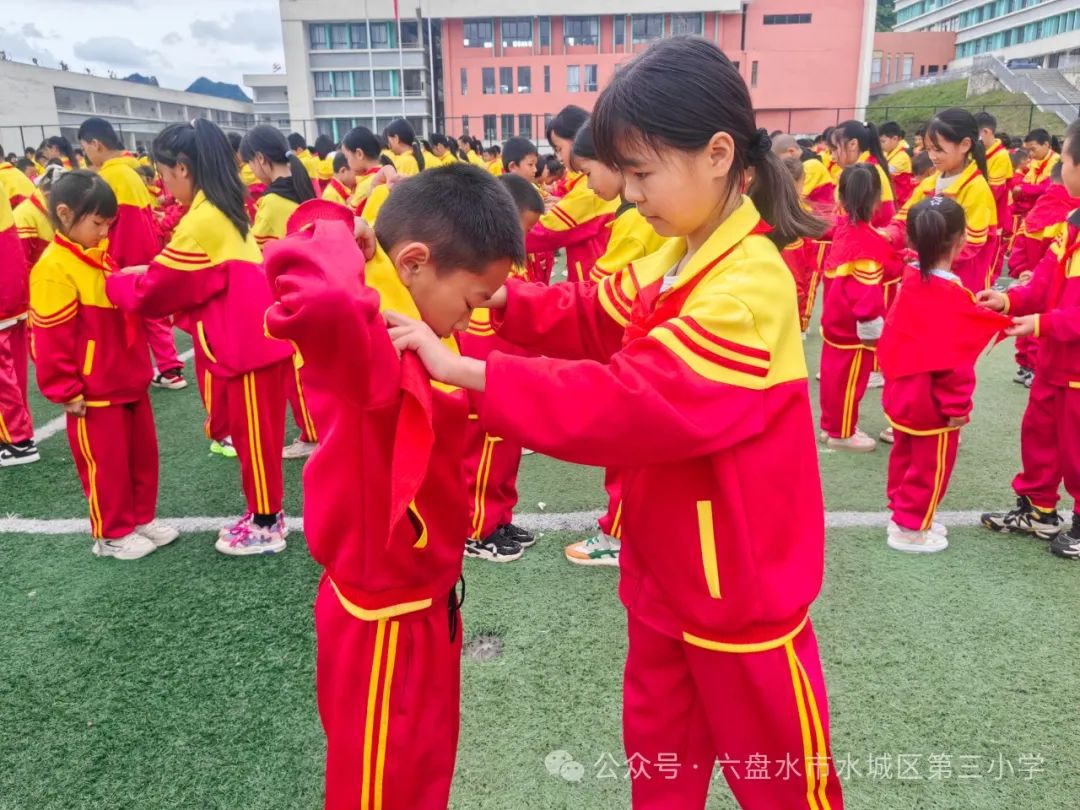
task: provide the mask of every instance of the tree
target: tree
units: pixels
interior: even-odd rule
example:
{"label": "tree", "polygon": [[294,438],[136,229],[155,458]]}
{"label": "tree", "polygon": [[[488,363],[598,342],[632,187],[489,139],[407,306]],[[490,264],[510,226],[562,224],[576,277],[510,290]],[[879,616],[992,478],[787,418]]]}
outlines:
{"label": "tree", "polygon": [[896,15],[894,7],[894,0],[878,0],[877,4],[876,23],[876,31],[883,32],[893,31],[896,21]]}

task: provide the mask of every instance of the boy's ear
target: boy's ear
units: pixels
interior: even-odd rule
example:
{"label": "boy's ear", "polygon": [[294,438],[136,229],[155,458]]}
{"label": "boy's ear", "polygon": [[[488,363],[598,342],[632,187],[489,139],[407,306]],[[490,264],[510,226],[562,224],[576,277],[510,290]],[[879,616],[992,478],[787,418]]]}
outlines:
{"label": "boy's ear", "polygon": [[408,288],[417,277],[423,267],[430,263],[431,259],[430,247],[422,242],[408,242],[395,252],[394,261],[400,280]]}

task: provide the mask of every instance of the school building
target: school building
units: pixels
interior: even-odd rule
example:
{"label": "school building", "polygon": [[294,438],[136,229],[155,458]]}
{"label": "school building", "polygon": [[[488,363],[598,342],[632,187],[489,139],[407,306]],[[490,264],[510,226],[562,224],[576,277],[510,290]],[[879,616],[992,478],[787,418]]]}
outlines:
{"label": "school building", "polygon": [[876,3],[868,0],[522,0],[515,4],[482,0],[279,0],[286,60],[288,108],[293,124],[310,138],[323,131],[338,139],[355,124],[380,130],[396,117],[408,118],[418,132],[468,133],[491,143],[517,134],[540,141],[548,119],[562,107],[574,103],[589,110],[617,67],[656,39],[681,34],[697,34],[717,43],[736,64],[748,84],[763,127],[809,134],[861,113],[869,94]]}
{"label": "school building", "polygon": [[922,31],[918,32],[875,32],[871,63],[870,82],[871,90],[883,85],[930,76],[935,76],[946,72],[954,54],[956,34],[951,32],[939,32]]}

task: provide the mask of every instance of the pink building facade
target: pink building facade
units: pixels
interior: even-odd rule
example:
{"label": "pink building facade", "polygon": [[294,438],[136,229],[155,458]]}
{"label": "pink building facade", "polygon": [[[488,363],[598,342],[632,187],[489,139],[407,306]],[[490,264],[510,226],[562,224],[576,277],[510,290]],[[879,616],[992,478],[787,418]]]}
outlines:
{"label": "pink building facade", "polygon": [[956,33],[951,31],[927,31],[923,32],[878,32],[874,34],[870,82],[871,89],[888,84],[916,79],[945,72],[955,53]]}

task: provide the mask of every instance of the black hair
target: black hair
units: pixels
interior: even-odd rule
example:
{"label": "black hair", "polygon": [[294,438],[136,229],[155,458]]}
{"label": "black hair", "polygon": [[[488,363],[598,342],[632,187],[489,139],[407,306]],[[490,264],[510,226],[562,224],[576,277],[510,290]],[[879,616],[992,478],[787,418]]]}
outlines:
{"label": "black hair", "polygon": [[1064,139],[1063,154],[1067,153],[1074,164],[1080,164],[1080,118],[1070,124],[1065,134]]}
{"label": "black hair", "polygon": [[421,138],[420,143],[423,149],[431,153],[432,149],[430,142],[427,139]]}
{"label": "black hair", "polygon": [[430,135],[430,142],[432,146],[432,152],[435,146],[442,146],[456,156],[456,143],[454,139],[449,137],[443,133],[436,132]]}
{"label": "black hair", "polygon": [[372,131],[366,127],[358,126],[349,131],[342,140],[342,146],[352,151],[360,151],[368,160],[379,160],[381,151],[381,147],[378,139]]}
{"label": "black hair", "polygon": [[587,122],[579,128],[573,140],[571,149],[570,162],[577,169],[576,162],[576,158],[599,161],[599,157],[596,148],[591,124]]}
{"label": "black hair", "polygon": [[[1005,148],[1008,148],[1012,139],[1010,135],[1007,132],[995,130],[995,134]],[[978,116],[976,116],[976,120],[978,121]]]}
{"label": "black hair", "polygon": [[879,129],[879,135],[886,137],[897,137],[903,139],[905,135],[904,131],[898,123],[894,121],[887,121]]}
{"label": "black hair", "polygon": [[1014,169],[1018,169],[1023,164],[1024,160],[1030,157],[1026,151],[1022,149],[1018,149],[1010,153],[1010,159]]}
{"label": "black hair", "polygon": [[801,158],[794,156],[786,156],[780,160],[794,181],[802,181],[805,177],[805,170]]}
{"label": "black hair", "polygon": [[384,131],[384,135],[388,138],[392,135],[397,137],[405,144],[411,148],[414,157],[420,170],[425,170],[425,160],[421,149],[417,141],[414,129],[405,118],[398,118],[391,122]]}
{"label": "black hair", "polygon": [[379,161],[382,166],[389,166],[394,167],[395,165],[393,161],[389,156],[382,154],[380,150]]}
{"label": "black hair", "polygon": [[838,199],[851,222],[855,223],[869,224],[881,199],[882,189],[880,175],[876,168],[866,163],[862,163],[846,167],[841,173],[838,186]]}
{"label": "black hair", "polygon": [[337,152],[334,156],[332,165],[333,171],[335,174],[343,169],[348,167],[349,165],[347,156],[342,152]]}
{"label": "black hair", "polygon": [[[827,138],[824,132],[813,137],[812,144],[816,145],[826,142]],[[828,132],[828,129],[825,131]]]}
{"label": "black hair", "polygon": [[197,117],[192,123],[180,122],[169,125],[154,138],[151,147],[154,161],[172,169],[180,163],[186,166],[192,177],[194,185],[237,229],[243,237],[249,232],[249,220],[245,206],[246,190],[238,171],[235,153],[224,132],[210,120]]}
{"label": "black hair", "polygon": [[872,122],[849,120],[837,125],[831,136],[834,144],[838,145],[853,139],[857,141],[858,146],[861,152],[868,152],[885,172],[891,189],[892,183],[887,171],[888,163],[881,146],[878,131]]}
{"label": "black hair", "polygon": [[33,161],[25,157],[17,159],[14,164],[17,169],[25,173],[27,169],[33,168]]}
{"label": "black hair", "polygon": [[966,137],[972,142],[970,154],[984,178],[989,178],[989,173],[987,168],[985,147],[979,137],[977,125],[973,114],[961,108],[950,108],[937,113],[928,125],[926,137],[935,145],[940,137],[950,143],[959,145]]}
{"label": "black hair", "polygon": [[804,149],[812,149],[815,142],[815,140],[806,137],[796,138],[796,144]]}
{"label": "black hair", "polygon": [[83,121],[77,132],[77,139],[81,142],[99,141],[106,149],[119,151],[125,148],[111,123],[102,118],[92,117]]}
{"label": "black hair", "polygon": [[1042,145],[1049,144],[1053,151],[1060,153],[1062,148],[1062,144],[1056,136],[1050,135],[1045,129],[1037,128],[1030,131],[1023,139],[1025,143],[1030,142],[1034,142]]}
{"label": "black hair", "polygon": [[804,236],[819,236],[825,231],[824,223],[803,209],[797,193],[779,158],[772,152],[767,136],[758,130],[748,87],[735,66],[717,46],[702,38],[680,36],[658,41],[622,66],[598,98],[591,125],[598,158],[610,166],[620,165],[643,146],[656,152],[663,148],[692,152],[704,148],[718,131],[729,134],[735,146],[727,191],[733,203],[738,200],[748,169],[755,169],[747,191],[764,220],[772,227],[769,238],[780,247]]}
{"label": "black hair", "polygon": [[234,131],[230,131],[226,135],[230,145],[234,152],[237,153],[240,151],[240,145],[243,137],[238,133]]}
{"label": "black hair", "polygon": [[510,171],[510,164],[515,163],[519,164],[529,155],[539,155],[538,149],[529,139],[522,137],[511,137],[504,144],[502,151],[502,159],[504,170]]}
{"label": "black hair", "polygon": [[316,139],[312,149],[318,155],[320,159],[325,159],[334,149],[335,145],[332,137],[327,134],[320,134]]}
{"label": "black hair", "polygon": [[55,148],[64,156],[68,159],[73,169],[78,167],[78,160],[76,150],[66,137],[60,136],[51,136],[42,143],[42,149],[47,148]]}
{"label": "black hair", "polygon": [[835,126],[828,126],[823,132],[821,136],[819,136],[821,141],[824,142],[827,147],[832,148],[832,143],[831,136],[835,129]]}
{"label": "black hair", "polygon": [[533,183],[518,175],[510,173],[501,175],[496,179],[506,187],[514,201],[519,213],[532,212],[542,216],[545,212],[543,199]]}
{"label": "black hair", "polygon": [[427,245],[438,271],[463,269],[470,272],[482,272],[489,263],[505,258],[522,265],[526,259],[524,238],[519,214],[507,187],[482,168],[464,163],[456,163],[437,171],[423,172],[398,184],[385,202],[375,223],[376,236],[383,249],[389,252],[397,245],[407,241],[417,241]]}
{"label": "black hair", "polygon": [[556,135],[563,139],[572,141],[581,127],[585,125],[589,117],[589,113],[577,105],[568,105],[550,120],[545,129],[545,136],[553,149],[552,134]]}
{"label": "black hair", "polygon": [[921,124],[915,128],[915,133],[914,131],[915,136],[921,137],[925,136],[926,130],[926,124]]}
{"label": "black hair", "polygon": [[501,154],[501,148],[499,144],[492,144],[490,148],[491,153],[497,157]]}
{"label": "black hair", "polygon": [[152,181],[156,179],[156,173],[153,167],[140,164],[134,168],[136,173]]}
{"label": "black hair", "polygon": [[305,137],[296,132],[288,134],[287,141],[290,150],[294,151],[307,149],[307,143]]}
{"label": "black hair", "polygon": [[1053,166],[1050,173],[1050,179],[1052,183],[1058,184],[1062,184],[1062,175],[1063,165],[1061,161],[1057,161]]}
{"label": "black hair", "polygon": [[32,147],[29,146],[24,149],[24,154],[28,153],[34,156],[36,156],[37,150],[36,150]]}
{"label": "black hair", "polygon": [[[39,190],[43,193],[49,193],[53,184],[69,170],[64,169],[61,162],[54,157],[46,166],[44,173],[36,182]],[[54,166],[59,168],[53,168]]]}
{"label": "black hair", "polygon": [[242,161],[249,162],[258,154],[262,155],[272,164],[289,166],[293,189],[299,201],[303,202],[315,197],[314,189],[307,171],[284,136],[279,130],[268,124],[260,124],[248,131],[241,140],[240,151]]}
{"label": "black hair", "polygon": [[912,157],[912,173],[916,176],[921,176],[930,173],[933,169],[933,165],[929,155],[924,151],[917,154]]}
{"label": "black hair", "polygon": [[908,242],[918,255],[920,272],[923,279],[930,278],[930,272],[952,249],[958,240],[965,237],[966,222],[963,208],[955,201],[943,195],[919,201],[909,212],[906,229]]}
{"label": "black hair", "polygon": [[974,116],[975,122],[979,130],[986,128],[990,129],[992,133],[996,134],[997,126],[997,118],[990,113],[984,110],[977,113]]}
{"label": "black hair", "polygon": [[66,205],[73,213],[72,226],[87,216],[97,215],[107,219],[112,219],[117,215],[118,205],[116,197],[110,186],[95,172],[79,169],[66,172],[52,184],[49,199],[49,215],[55,229],[66,236],[64,228],[57,212],[59,205]]}
{"label": "black hair", "polygon": [[546,167],[550,176],[558,176],[564,173],[565,167],[554,154],[547,157]]}

